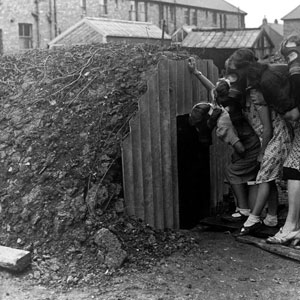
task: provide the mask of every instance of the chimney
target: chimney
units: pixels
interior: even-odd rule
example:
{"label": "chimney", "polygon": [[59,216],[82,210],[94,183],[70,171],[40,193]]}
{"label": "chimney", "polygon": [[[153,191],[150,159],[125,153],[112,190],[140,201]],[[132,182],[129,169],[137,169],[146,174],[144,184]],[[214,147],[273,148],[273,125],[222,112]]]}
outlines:
{"label": "chimney", "polygon": [[265,17],[264,15],[263,22],[262,21],[263,25],[267,25],[268,22],[267,21],[266,15]]}

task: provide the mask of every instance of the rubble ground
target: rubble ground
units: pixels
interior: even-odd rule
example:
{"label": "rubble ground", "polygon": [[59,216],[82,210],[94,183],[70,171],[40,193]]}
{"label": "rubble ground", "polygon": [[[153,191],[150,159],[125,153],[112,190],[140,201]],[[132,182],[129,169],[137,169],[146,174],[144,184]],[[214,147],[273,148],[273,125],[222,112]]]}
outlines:
{"label": "rubble ground", "polygon": [[46,300],[86,300],[90,299],[113,300],[137,299],[142,300],[174,300],[189,299],[194,300],[237,299],[294,300],[299,299],[300,295],[299,263],[272,254],[250,245],[239,243],[227,232],[218,232],[204,231],[199,229],[192,231],[181,231],[182,237],[190,240],[190,246],[174,252],[170,255],[158,259],[153,258],[149,264],[140,260],[125,262],[121,268],[113,273],[107,272],[102,279],[86,286],[76,286],[65,289],[37,284],[29,280],[26,274],[17,277],[4,271],[0,273],[1,282],[2,300],[15,299]]}

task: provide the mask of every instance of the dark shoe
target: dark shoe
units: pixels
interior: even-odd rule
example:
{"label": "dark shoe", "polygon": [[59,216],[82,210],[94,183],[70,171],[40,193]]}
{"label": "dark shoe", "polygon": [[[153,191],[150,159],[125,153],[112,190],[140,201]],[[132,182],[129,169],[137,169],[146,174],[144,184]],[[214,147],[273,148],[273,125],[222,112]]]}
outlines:
{"label": "dark shoe", "polygon": [[262,222],[257,222],[259,223],[256,223],[250,226],[245,227],[244,225],[236,235],[237,236],[251,235],[252,234],[258,231],[259,231],[259,228],[260,230],[262,226]]}
{"label": "dark shoe", "polygon": [[237,212],[231,215],[223,216],[220,218],[224,221],[229,222],[245,222],[247,220],[248,216],[244,215],[239,212]]}

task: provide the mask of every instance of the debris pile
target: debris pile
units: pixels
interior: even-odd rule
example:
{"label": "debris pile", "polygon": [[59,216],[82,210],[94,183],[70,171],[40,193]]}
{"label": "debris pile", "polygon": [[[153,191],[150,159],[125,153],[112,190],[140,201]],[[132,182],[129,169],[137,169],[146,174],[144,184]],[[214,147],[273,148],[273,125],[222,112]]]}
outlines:
{"label": "debris pile", "polygon": [[[66,49],[46,50],[36,50],[13,56],[1,56],[0,61],[0,240],[1,245],[31,250],[33,259],[31,277],[43,283],[58,284],[77,284],[81,282],[90,282],[93,276],[99,274],[103,275],[103,270],[113,269],[124,262],[136,262],[142,256],[151,255],[146,259],[141,259],[141,264],[149,262],[154,257],[168,254],[179,247],[185,248],[194,241],[182,242],[184,238],[180,233],[164,232],[157,232],[141,222],[128,218],[124,213],[120,143],[128,129],[128,122],[137,109],[137,101],[147,88],[147,80],[154,73],[159,60],[166,56],[173,59],[187,59],[188,53],[161,49],[157,46],[144,44],[131,45],[119,44],[77,46]],[[119,241],[122,245],[114,246],[116,255],[101,247],[104,237],[112,241]],[[102,232],[103,237],[98,236]]]}

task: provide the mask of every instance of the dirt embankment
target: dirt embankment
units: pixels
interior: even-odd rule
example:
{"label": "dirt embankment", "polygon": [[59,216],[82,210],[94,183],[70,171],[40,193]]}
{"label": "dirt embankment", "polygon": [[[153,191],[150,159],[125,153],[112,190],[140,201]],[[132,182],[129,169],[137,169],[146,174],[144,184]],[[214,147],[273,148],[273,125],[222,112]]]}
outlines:
{"label": "dirt embankment", "polygon": [[120,142],[128,130],[128,122],[136,110],[139,97],[146,92],[148,78],[153,74],[160,59],[164,56],[174,59],[186,59],[188,54],[178,51],[166,51],[156,46],[142,44],[138,45],[110,44],[108,45],[92,45],[46,51],[33,51],[15,56],[1,56],[0,61],[0,88],[1,92],[0,131],[0,240],[2,245],[26,249],[32,252],[33,262],[30,277],[42,283],[76,285],[93,281],[93,276],[102,276],[107,267],[95,241],[95,235],[99,229],[106,228],[116,235],[127,254],[127,261],[135,261],[142,257],[141,261],[146,263],[159,256],[168,254],[179,247],[189,247],[190,241],[179,233],[165,232],[157,232],[138,221],[127,218],[124,212],[120,150]]}

